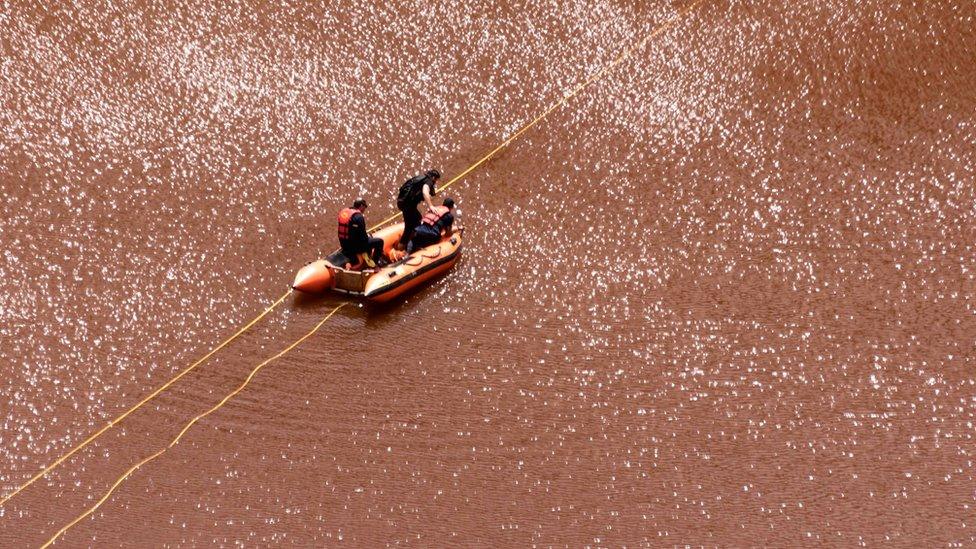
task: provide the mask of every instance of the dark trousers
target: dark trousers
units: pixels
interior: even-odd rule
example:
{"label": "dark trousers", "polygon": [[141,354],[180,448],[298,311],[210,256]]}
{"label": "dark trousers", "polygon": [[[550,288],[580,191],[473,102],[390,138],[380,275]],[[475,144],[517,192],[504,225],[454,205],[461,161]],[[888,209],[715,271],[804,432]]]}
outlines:
{"label": "dark trousers", "polygon": [[369,238],[365,246],[342,246],[343,255],[346,255],[350,262],[354,264],[358,262],[358,254],[365,252],[375,261],[379,260],[383,254],[384,241],[381,238]]}
{"label": "dark trousers", "polygon": [[411,252],[440,242],[441,236],[439,232],[427,225],[423,225],[416,230],[412,239],[407,249]]}
{"label": "dark trousers", "polygon": [[402,211],[404,222],[404,231],[401,237],[400,242],[404,247],[410,241],[416,228],[420,225],[422,216],[417,209],[416,205],[400,210]]}
{"label": "dark trousers", "polygon": [[379,260],[383,255],[384,241],[379,238],[371,237],[368,241],[369,256],[375,261]]}

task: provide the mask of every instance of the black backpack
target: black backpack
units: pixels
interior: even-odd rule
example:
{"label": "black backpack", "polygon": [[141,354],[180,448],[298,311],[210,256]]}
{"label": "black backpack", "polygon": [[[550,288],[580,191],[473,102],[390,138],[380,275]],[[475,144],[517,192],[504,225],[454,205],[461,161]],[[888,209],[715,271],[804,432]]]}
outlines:
{"label": "black backpack", "polygon": [[422,196],[422,189],[427,180],[427,175],[418,175],[404,182],[399,189],[397,199],[397,205],[398,209],[403,209],[412,206],[418,197]]}

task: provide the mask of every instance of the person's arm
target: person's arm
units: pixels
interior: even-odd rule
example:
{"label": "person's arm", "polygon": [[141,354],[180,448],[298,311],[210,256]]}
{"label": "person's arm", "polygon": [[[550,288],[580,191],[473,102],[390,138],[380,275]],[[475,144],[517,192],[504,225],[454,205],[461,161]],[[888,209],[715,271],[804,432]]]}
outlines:
{"label": "person's arm", "polygon": [[365,242],[369,239],[366,229],[364,216],[361,214],[355,214],[350,221],[350,237],[353,242]]}
{"label": "person's arm", "polygon": [[457,218],[454,214],[448,213],[447,216],[450,216],[449,221],[445,225],[445,233],[448,238],[456,231],[463,231],[463,228],[460,224]]}
{"label": "person's arm", "polygon": [[423,199],[427,206],[428,210],[433,210],[434,205],[431,199],[430,189],[430,185],[425,183],[422,188]]}

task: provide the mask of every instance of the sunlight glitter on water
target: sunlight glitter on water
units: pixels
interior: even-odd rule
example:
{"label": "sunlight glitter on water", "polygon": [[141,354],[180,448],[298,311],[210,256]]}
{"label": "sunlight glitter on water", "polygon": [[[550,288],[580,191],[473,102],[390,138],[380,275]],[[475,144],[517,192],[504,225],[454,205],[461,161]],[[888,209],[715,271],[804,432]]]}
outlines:
{"label": "sunlight glitter on water", "polygon": [[[299,543],[515,545],[795,544],[797,540],[846,545],[971,543],[973,380],[974,103],[972,15],[963,3],[766,4],[708,2],[447,192],[460,200],[467,231],[463,258],[449,274],[390,309],[348,308],[313,338],[259,374],[245,392],[193,430],[184,442],[124,483],[104,508],[64,538],[69,545],[121,540],[137,544]],[[335,248],[335,212],[361,194],[371,201],[370,222],[387,216],[399,181],[431,167],[456,175],[672,13],[676,5],[532,1],[519,4],[257,5],[245,3],[13,6],[0,15],[6,54],[0,66],[0,184],[4,193],[0,268],[0,359],[4,369],[0,484],[7,491],[232,333],[285,290],[295,269]],[[169,440],[184,423],[229,393],[253,366],[309,330],[336,302],[328,298],[294,298],[191,377],[1,512],[0,539],[23,545],[72,518],[126,468]]]}

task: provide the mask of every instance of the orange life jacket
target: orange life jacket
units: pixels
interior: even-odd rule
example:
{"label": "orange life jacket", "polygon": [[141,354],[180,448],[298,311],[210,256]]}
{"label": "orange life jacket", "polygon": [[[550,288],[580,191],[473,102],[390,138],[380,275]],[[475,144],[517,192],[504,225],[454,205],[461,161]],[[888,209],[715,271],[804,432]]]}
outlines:
{"label": "orange life jacket", "polygon": [[436,206],[425,214],[422,219],[422,223],[439,230],[438,222],[440,221],[442,217],[450,211],[446,206]]}
{"label": "orange life jacket", "polygon": [[348,240],[350,236],[350,230],[349,225],[354,214],[359,213],[359,210],[352,208],[344,208],[339,212],[338,219],[338,238],[340,242]]}

